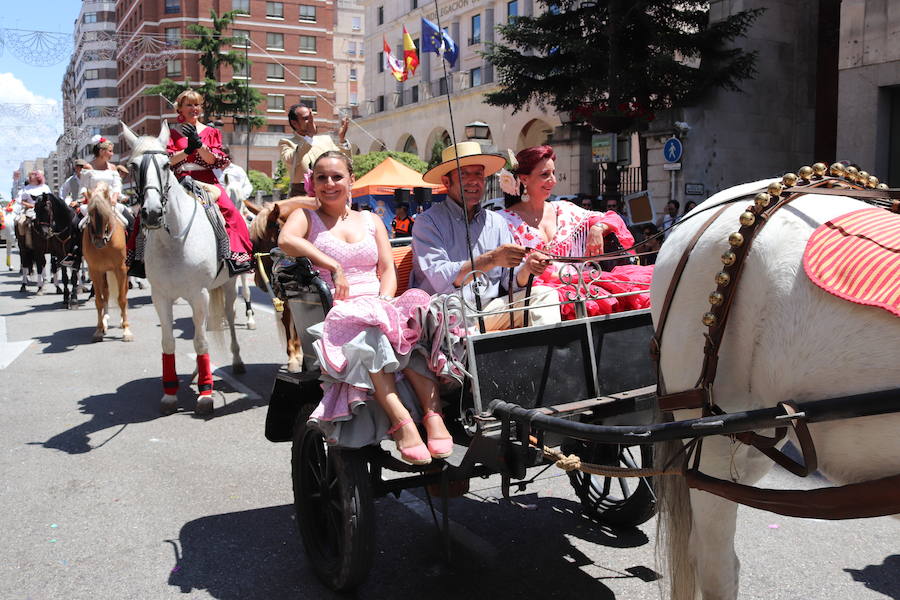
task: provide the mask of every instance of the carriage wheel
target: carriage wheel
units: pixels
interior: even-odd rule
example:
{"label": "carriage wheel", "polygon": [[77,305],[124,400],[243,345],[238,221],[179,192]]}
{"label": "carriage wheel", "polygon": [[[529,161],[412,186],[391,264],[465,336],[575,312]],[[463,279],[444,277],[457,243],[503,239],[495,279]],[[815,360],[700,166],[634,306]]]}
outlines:
{"label": "carriage wheel", "polygon": [[366,459],[360,451],[334,448],[327,445],[319,432],[306,427],[301,423],[295,429],[292,454],[292,474],[296,517],[308,558],[319,578],[330,588],[337,591],[349,590],[357,586],[366,578],[371,567],[374,551],[375,520],[374,506]]}
{"label": "carriage wheel", "polygon": [[[622,478],[593,475],[577,470],[569,472],[570,482],[581,502],[584,512],[590,517],[612,526],[621,527],[632,527],[642,524],[653,516],[656,510],[656,501],[650,478]],[[627,446],[612,444],[590,444],[577,442],[563,448],[563,452],[579,454],[583,462],[596,464],[620,466],[629,468],[648,467],[652,465],[652,445],[637,445]]]}

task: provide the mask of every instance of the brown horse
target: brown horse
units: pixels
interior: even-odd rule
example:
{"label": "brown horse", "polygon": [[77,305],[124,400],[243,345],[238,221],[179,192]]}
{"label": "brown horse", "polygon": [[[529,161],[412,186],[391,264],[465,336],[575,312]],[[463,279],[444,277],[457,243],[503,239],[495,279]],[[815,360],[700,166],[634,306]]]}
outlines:
{"label": "brown horse", "polygon": [[127,298],[126,235],[124,226],[115,214],[108,187],[101,183],[93,192],[87,205],[88,223],[82,234],[82,245],[84,258],[88,265],[90,277],[93,282],[98,322],[91,341],[97,342],[102,341],[107,331],[108,315],[108,304],[111,297],[116,296],[121,314],[122,340],[128,342],[133,341],[133,335],[129,327],[127,312]]}
{"label": "brown horse", "polygon": [[[250,212],[256,215],[249,228],[254,253],[267,253],[276,246],[281,227],[289,212],[299,207],[315,208],[315,200],[310,198],[301,200],[298,198],[265,205],[261,207],[245,200],[245,205]],[[288,358],[287,369],[291,372],[300,372],[302,368],[302,353],[299,336],[294,327],[288,302],[284,304],[280,316]],[[272,292],[259,268],[257,268],[255,275],[255,285],[270,294]],[[272,260],[268,255],[260,257],[266,278],[271,282],[272,272]]]}

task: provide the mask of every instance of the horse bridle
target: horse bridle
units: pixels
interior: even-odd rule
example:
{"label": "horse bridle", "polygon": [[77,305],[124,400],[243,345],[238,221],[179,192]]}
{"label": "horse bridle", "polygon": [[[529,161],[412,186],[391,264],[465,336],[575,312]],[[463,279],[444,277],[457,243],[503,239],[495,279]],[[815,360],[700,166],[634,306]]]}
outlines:
{"label": "horse bridle", "polygon": [[[166,231],[170,233],[165,218],[167,210],[168,193],[171,188],[169,178],[163,179],[163,171],[160,167],[158,162],[150,159],[151,155],[169,155],[165,150],[148,150],[142,154],[137,172],[132,169],[132,174],[135,184],[135,193],[139,206],[143,207],[145,199],[145,194],[147,190],[156,190],[160,195],[160,201],[162,209],[162,221]],[[161,187],[145,185],[146,179],[151,164],[153,165],[157,175],[158,181]]]}

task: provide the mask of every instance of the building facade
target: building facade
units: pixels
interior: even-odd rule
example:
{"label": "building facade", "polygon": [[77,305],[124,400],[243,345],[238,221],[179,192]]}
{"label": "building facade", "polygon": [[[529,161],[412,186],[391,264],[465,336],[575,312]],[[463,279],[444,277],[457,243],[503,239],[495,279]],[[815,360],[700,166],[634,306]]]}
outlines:
{"label": "building facade", "polygon": [[335,12],[334,43],[333,49],[335,104],[339,116],[360,117],[360,101],[365,98],[364,76],[366,60],[365,53],[365,8],[356,0],[337,0],[337,8]]}
{"label": "building facade", "polygon": [[[433,3],[416,0],[365,0],[365,99],[361,101],[359,128],[352,128],[353,140],[363,153],[383,148],[410,152],[429,162],[436,143],[447,145],[454,136],[459,141],[467,139],[465,126],[480,123],[487,126],[469,127],[470,131],[487,132],[479,141],[493,150],[517,150],[546,142],[560,120],[557,115],[538,110],[524,110],[512,115],[509,109],[490,106],[484,102],[484,94],[496,89],[493,68],[479,53],[497,38],[495,27],[519,15],[530,15],[534,9],[533,0],[443,0],[435,11]],[[402,30],[405,25],[417,48],[421,48],[421,17],[446,29],[459,48],[459,56],[454,66],[445,65],[434,52],[419,52],[420,64],[414,75],[404,82],[398,83],[384,63],[383,40],[388,41],[393,55],[403,60]],[[560,194],[572,193],[569,181],[561,181],[557,190]],[[447,91],[452,101],[453,125],[451,129]]]}
{"label": "building facade", "polygon": [[91,138],[96,134],[116,142],[119,133],[118,114],[117,67],[114,54],[115,44],[112,37],[116,29],[115,1],[84,0],[74,27],[74,50],[62,83],[64,128],[67,133],[56,150],[62,156],[70,154],[74,157],[91,158]]}
{"label": "building facade", "polygon": [[841,9],[837,136],[838,158],[854,162],[892,187],[900,187],[900,36],[896,35],[900,27],[900,9],[895,2],[878,2],[859,0],[844,0]]}
{"label": "building facade", "polygon": [[[778,176],[817,161],[828,162],[835,159],[834,137],[835,115],[828,94],[833,90],[837,72],[836,60],[832,62],[830,33],[834,33],[840,13],[834,14],[833,0],[713,0],[710,4],[710,20],[715,21],[741,10],[760,8],[765,9],[745,36],[735,43],[744,49],[757,52],[756,74],[740,82],[741,91],[715,90],[698,105],[661,115],[644,135],[647,146],[647,186],[656,209],[661,212],[668,200],[677,200],[682,208],[689,201],[701,202],[714,193],[741,183]],[[664,143],[671,137],[679,137],[683,147],[683,155],[674,171],[663,155]]]}
{"label": "building facade", "polygon": [[258,108],[268,124],[249,135],[233,114],[221,118],[224,143],[229,146],[236,163],[272,176],[278,163],[277,141],[289,131],[285,109],[300,101],[314,105],[320,127],[327,129],[335,126],[333,48],[334,4],[329,0],[116,0],[119,77],[118,81],[123,121],[139,133],[158,135],[163,119],[173,123],[177,114],[165,98],[148,96],[146,90],[166,78],[198,87],[206,74],[199,62],[200,51],[185,49],[180,41],[192,35],[187,28],[191,23],[212,28],[211,10],[220,14],[233,10],[240,11],[227,34],[243,39],[232,48],[244,52],[252,65],[237,72],[224,65],[218,76],[220,81],[240,80],[259,91],[265,99]]}

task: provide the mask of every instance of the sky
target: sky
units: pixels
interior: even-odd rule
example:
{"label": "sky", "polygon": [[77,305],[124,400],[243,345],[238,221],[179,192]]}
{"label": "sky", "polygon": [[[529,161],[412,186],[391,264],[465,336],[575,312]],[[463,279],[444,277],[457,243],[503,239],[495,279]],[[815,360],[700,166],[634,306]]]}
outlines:
{"label": "sky", "polygon": [[[12,174],[21,161],[45,156],[55,149],[56,139],[62,133],[61,96],[61,83],[72,52],[71,43],[55,52],[44,48],[36,54],[31,50],[38,40],[26,31],[44,31],[71,35],[82,3],[78,0],[39,0],[21,1],[3,0],[3,11],[0,15],[0,197],[8,200],[12,181]],[[56,106],[37,106],[25,114],[8,105],[27,104]],[[55,63],[44,67],[35,65],[35,59]]]}

